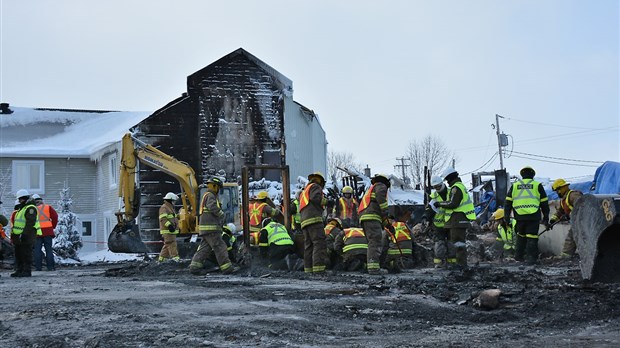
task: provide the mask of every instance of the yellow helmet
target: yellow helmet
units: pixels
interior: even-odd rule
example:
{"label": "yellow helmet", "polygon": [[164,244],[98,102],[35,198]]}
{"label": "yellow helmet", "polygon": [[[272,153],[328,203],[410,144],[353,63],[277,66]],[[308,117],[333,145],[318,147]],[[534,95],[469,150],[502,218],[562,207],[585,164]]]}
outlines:
{"label": "yellow helmet", "polygon": [[261,191],[257,194],[256,199],[260,200],[265,199],[269,197],[268,193],[265,191]]}
{"label": "yellow helmet", "polygon": [[494,212],[492,217],[493,217],[494,220],[498,220],[503,219],[505,215],[504,210],[505,209],[499,208]]}
{"label": "yellow helmet", "polygon": [[353,192],[353,188],[350,186],[344,186],[342,189],[342,193],[345,194],[347,193],[352,194]]}
{"label": "yellow helmet", "polygon": [[553,191],[557,191],[560,188],[571,184],[567,182],[564,179],[560,178],[556,180],[555,180],[552,185],[552,189]]}
{"label": "yellow helmet", "polygon": [[324,184],[326,181],[322,173],[320,172],[316,172],[308,175],[308,180],[310,180],[310,181],[314,178],[319,178]]}

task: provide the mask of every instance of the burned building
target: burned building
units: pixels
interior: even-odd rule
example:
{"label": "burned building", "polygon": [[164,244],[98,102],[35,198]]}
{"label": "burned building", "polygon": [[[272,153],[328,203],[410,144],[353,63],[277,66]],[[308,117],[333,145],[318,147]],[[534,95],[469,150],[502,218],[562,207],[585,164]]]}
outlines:
{"label": "burned building", "polygon": [[[244,165],[273,164],[287,164],[290,168],[291,177],[304,176],[316,170],[326,172],[326,138],[317,116],[312,110],[294,101],[292,81],[259,59],[240,48],[187,77],[187,92],[164,106],[131,129],[142,140],[170,155],[189,164],[195,171],[199,183],[206,182],[211,175],[225,176],[228,181],[238,181]],[[167,191],[178,192],[178,184],[171,177],[141,165],[139,179],[142,195],[141,230],[157,229],[156,210],[161,203],[161,198]],[[249,174],[257,180],[262,178],[279,181],[279,171],[256,171]]]}

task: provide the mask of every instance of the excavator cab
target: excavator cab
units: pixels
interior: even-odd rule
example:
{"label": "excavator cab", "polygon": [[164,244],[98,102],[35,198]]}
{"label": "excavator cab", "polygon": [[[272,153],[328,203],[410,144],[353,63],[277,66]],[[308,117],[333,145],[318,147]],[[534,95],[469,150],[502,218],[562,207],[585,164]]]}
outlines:
{"label": "excavator cab", "polygon": [[571,215],[571,225],[580,260],[580,266],[583,279],[601,282],[620,282],[620,195],[587,194],[578,200]]}

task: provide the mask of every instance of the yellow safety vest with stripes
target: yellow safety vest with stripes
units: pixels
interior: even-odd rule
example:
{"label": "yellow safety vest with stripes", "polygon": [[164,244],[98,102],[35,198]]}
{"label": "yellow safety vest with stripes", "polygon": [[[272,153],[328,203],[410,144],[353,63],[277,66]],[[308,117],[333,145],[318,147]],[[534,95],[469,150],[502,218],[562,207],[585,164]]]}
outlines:
{"label": "yellow safety vest with stripes", "polygon": [[38,216],[38,209],[34,204],[30,204],[25,206],[17,212],[13,225],[11,233],[15,235],[21,235],[26,227],[26,221],[25,214],[29,207],[34,208],[37,213],[37,217],[35,221],[34,227],[36,230],[36,236],[42,236],[42,232],[39,221]]}
{"label": "yellow safety vest with stripes", "polygon": [[294,245],[293,241],[287,231],[285,226],[281,224],[275,222],[271,222],[264,228],[267,232],[268,238],[268,243],[260,243],[259,246],[265,247],[271,245]]}
{"label": "yellow safety vest with stripes", "polygon": [[468,220],[472,221],[476,220],[475,208],[473,202],[468,194],[467,190],[462,182],[458,181],[453,185],[460,189],[462,193],[462,199],[458,207],[454,209],[445,209],[445,222],[449,221],[450,217],[453,212],[461,212],[465,214]]}
{"label": "yellow safety vest with stripes", "polygon": [[[438,207],[436,213],[433,218],[433,223],[435,227],[442,228],[445,226],[445,209],[440,207]],[[434,200],[438,202],[444,202],[449,201],[449,198],[450,190],[445,189],[447,190],[446,197],[445,201],[437,191],[433,191],[430,196],[431,200]]]}
{"label": "yellow safety vest with stripes", "polygon": [[531,179],[521,179],[512,184],[512,195],[506,198],[507,201],[513,201],[512,207],[518,215],[528,215],[536,213],[540,208],[541,199],[539,189],[540,183]]}

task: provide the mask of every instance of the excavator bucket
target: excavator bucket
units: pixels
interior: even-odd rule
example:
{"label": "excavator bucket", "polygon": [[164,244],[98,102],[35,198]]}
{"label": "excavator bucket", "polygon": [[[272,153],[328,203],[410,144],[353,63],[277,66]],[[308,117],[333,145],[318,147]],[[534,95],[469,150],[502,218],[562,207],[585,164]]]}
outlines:
{"label": "excavator bucket", "polygon": [[583,279],[601,282],[620,282],[620,195],[598,195],[586,194],[577,202],[571,215],[571,225],[575,242],[577,246],[577,251],[580,257],[580,266]]}
{"label": "excavator bucket", "polygon": [[148,251],[140,236],[138,226],[130,222],[125,221],[123,222],[119,222],[113,229],[108,238],[108,247],[110,251],[117,253],[147,253]]}

